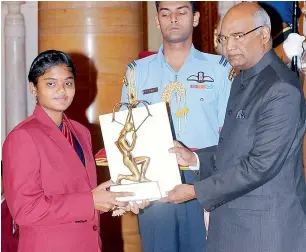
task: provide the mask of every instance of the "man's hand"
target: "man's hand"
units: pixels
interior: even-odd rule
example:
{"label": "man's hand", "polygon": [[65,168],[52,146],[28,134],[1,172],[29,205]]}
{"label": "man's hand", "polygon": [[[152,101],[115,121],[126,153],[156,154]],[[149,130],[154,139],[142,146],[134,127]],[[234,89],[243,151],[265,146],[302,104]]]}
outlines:
{"label": "man's hand", "polygon": [[182,203],[196,198],[196,195],[194,189],[194,185],[182,184],[180,185],[175,186],[175,188],[167,193],[167,197],[161,199],[160,201],[166,203],[166,202],[175,203]]}
{"label": "man's hand", "polygon": [[184,166],[196,166],[197,164],[197,160],[195,154],[187,148],[181,145],[179,142],[175,141],[174,142],[174,147],[169,149],[170,154],[171,153],[175,153],[176,155],[177,161],[179,165]]}
{"label": "man's hand", "polygon": [[94,204],[94,208],[101,211],[106,212],[107,212],[117,207],[124,207],[128,205],[128,202],[121,202],[116,200],[116,197],[120,197],[133,196],[133,193],[129,192],[110,192],[106,190],[109,186],[114,184],[111,180],[106,182],[102,183],[95,188],[92,192]]}

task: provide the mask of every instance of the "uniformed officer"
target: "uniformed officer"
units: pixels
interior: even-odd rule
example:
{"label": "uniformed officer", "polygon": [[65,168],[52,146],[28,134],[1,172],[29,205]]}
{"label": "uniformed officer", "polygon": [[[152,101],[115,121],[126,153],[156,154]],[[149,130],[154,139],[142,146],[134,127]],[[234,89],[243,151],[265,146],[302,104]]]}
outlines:
{"label": "uniformed officer", "polygon": [[[201,148],[218,144],[219,131],[223,124],[231,83],[227,78],[229,73],[230,67],[226,59],[220,56],[203,53],[195,49],[192,43],[192,28],[198,25],[199,13],[195,11],[195,2],[156,2],[157,12],[156,22],[163,35],[163,45],[156,54],[140,60],[133,61],[129,66],[126,76],[127,81],[130,77],[130,71],[132,67],[135,75],[137,95],[137,100],[145,100],[152,104],[163,100],[169,102],[171,109],[172,126],[174,138],[187,146],[195,148]],[[196,199],[185,203],[177,205],[167,203],[155,202],[144,210],[139,216],[140,231],[144,252],[157,252],[161,251],[178,252],[205,252],[205,229],[203,217],[203,210]],[[189,170],[184,170],[181,177],[185,183],[192,184],[196,181],[195,174]],[[122,92],[122,102],[127,102],[127,88],[124,84]]]}

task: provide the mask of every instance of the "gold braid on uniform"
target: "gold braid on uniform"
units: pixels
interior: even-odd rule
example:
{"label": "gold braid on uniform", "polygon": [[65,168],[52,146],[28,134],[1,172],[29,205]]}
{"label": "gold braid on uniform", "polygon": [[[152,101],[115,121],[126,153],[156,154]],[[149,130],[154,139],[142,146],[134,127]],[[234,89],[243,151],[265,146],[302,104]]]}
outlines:
{"label": "gold braid on uniform", "polygon": [[228,80],[232,81],[234,77],[236,77],[237,74],[236,73],[234,69],[235,68],[231,68],[231,69],[228,75]]}
{"label": "gold braid on uniform", "polygon": [[124,82],[128,89],[128,97],[127,97],[130,104],[134,103],[137,99],[136,85],[135,74],[135,68],[133,67],[130,68],[130,73],[129,80],[127,80],[125,76],[124,81]]}
{"label": "gold braid on uniform", "polygon": [[[175,92],[176,97],[176,101],[178,105],[178,110],[176,111],[176,115],[178,118],[178,136],[180,136],[181,128],[181,117],[185,116],[184,117],[185,123],[185,133],[187,130],[187,115],[189,111],[188,107],[186,105],[186,90],[183,85],[179,82],[177,81],[173,81],[167,85],[163,91],[161,98],[161,101],[168,103],[171,109],[171,100],[173,92]],[[185,107],[181,108],[181,102],[183,99],[184,106]]]}
{"label": "gold braid on uniform", "polygon": [[128,93],[129,103],[132,104],[137,100],[136,83],[135,76],[135,68],[131,68],[130,72],[129,85],[129,91]]}
{"label": "gold braid on uniform", "polygon": [[127,79],[126,74],[123,78],[123,83],[128,89],[128,91],[127,98],[130,104],[134,103],[137,99],[136,83],[135,76],[135,69],[133,65],[131,64],[129,64],[130,71],[129,80]]}

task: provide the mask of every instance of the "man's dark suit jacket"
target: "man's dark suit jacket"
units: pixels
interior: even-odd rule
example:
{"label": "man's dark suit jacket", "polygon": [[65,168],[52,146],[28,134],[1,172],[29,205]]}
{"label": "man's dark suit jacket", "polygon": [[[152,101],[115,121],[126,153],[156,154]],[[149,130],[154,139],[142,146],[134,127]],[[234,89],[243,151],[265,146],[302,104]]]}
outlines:
{"label": "man's dark suit jacket", "polygon": [[276,55],[272,49],[252,68],[242,71],[240,75],[235,78],[228,103],[224,125],[220,135],[218,146],[208,148],[197,151],[200,161],[200,170],[201,180],[195,184],[196,195],[203,208],[211,212],[208,234],[208,252],[306,252],[306,190],[305,179],[302,166],[302,140],[305,130],[305,102],[298,78]]}

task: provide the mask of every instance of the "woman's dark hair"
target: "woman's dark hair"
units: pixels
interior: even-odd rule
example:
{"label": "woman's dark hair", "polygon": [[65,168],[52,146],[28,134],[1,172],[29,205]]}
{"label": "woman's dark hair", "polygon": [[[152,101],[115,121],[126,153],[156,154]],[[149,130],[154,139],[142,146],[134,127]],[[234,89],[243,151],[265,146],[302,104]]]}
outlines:
{"label": "woman's dark hair", "polygon": [[[193,14],[195,14],[197,10],[196,1],[189,1],[191,5]],[[161,1],[155,1],[155,3],[157,11],[159,10],[159,6]]]}
{"label": "woman's dark hair", "polygon": [[53,50],[48,50],[39,54],[34,60],[31,65],[30,70],[28,76],[28,81],[33,83],[36,87],[38,79],[38,78],[46,73],[51,67],[61,65],[66,65],[70,70],[74,77],[75,77],[75,69],[71,59],[70,56],[65,53],[61,51]]}

